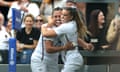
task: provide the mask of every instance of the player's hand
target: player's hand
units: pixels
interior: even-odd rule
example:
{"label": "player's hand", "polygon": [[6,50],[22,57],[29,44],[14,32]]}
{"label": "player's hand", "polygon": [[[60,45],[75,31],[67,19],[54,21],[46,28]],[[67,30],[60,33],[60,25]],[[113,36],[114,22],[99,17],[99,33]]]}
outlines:
{"label": "player's hand", "polygon": [[84,47],[85,50],[92,51],[94,50],[94,45],[91,43],[87,43],[87,45],[85,49]]}
{"label": "player's hand", "polygon": [[110,47],[110,45],[105,45],[101,46],[103,49],[106,49]]}
{"label": "player's hand", "polygon": [[74,47],[72,43],[73,42],[68,42],[63,46],[64,50],[70,50],[74,49]]}

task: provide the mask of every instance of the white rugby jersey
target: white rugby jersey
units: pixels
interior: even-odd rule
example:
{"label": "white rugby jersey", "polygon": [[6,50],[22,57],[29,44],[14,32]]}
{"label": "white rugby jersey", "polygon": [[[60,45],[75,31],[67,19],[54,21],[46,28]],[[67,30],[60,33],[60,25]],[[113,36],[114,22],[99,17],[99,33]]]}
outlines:
{"label": "white rugby jersey", "polygon": [[[58,62],[58,57],[59,53],[58,52],[54,53],[47,53],[46,50],[44,42],[44,40],[49,40],[53,41],[54,46],[58,46],[59,45],[58,40],[59,40],[58,37],[48,38],[42,36],[42,33],[39,39],[38,44],[34,51],[32,55],[32,59],[37,59],[38,60],[43,59],[44,61],[45,62],[50,64],[51,62],[52,64],[55,63],[57,64]],[[43,39],[43,40],[42,41],[42,39]]]}
{"label": "white rugby jersey", "polygon": [[[57,34],[58,35],[62,35],[61,38],[60,38],[63,44],[66,44],[68,40],[69,41],[75,43],[77,45],[78,45],[78,41],[77,43],[78,38],[77,29],[76,22],[75,21],[72,21],[62,24],[58,27],[54,29]],[[74,48],[76,49],[65,51],[67,52],[63,51],[62,52],[62,58],[64,62],[66,58],[69,54],[73,55],[71,54],[75,53],[79,54],[78,49],[78,47]]]}

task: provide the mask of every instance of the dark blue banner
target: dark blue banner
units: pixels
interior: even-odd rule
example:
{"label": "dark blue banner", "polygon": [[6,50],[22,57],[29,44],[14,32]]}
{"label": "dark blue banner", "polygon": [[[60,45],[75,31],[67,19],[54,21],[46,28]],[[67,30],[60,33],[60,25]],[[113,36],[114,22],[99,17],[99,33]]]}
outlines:
{"label": "dark blue banner", "polygon": [[19,30],[21,29],[21,11],[14,8],[12,10],[12,20],[13,24],[12,25],[12,29]]}

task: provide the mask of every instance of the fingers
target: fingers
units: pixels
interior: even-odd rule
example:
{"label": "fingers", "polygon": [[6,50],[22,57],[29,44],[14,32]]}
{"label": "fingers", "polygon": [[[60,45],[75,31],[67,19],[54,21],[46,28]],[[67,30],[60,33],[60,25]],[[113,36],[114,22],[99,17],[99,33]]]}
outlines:
{"label": "fingers", "polygon": [[94,45],[90,43],[87,44],[87,48],[85,48],[85,50],[92,51],[94,50]]}

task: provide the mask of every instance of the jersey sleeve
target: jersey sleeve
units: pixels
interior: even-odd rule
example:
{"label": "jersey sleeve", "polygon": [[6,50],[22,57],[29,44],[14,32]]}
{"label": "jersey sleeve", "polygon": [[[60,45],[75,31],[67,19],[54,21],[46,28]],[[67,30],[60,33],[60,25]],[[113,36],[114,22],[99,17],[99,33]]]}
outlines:
{"label": "jersey sleeve", "polygon": [[59,27],[55,28],[54,27],[54,31],[55,31],[57,35],[61,35],[66,33],[67,27],[66,29],[65,25],[60,25]]}

